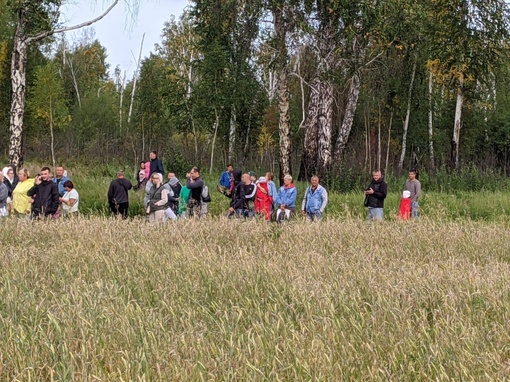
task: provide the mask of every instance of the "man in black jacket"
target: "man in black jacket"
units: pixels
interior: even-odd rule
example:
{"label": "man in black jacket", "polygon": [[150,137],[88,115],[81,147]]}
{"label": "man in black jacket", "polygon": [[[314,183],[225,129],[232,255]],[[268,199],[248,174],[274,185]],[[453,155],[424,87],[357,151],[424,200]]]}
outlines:
{"label": "man in black jacket", "polygon": [[117,178],[111,182],[108,192],[108,201],[111,212],[115,215],[121,214],[123,219],[126,219],[128,214],[129,202],[128,190],[132,188],[132,184],[126,179],[123,171],[117,171]]}
{"label": "man in black jacket", "polygon": [[149,155],[150,159],[150,172],[149,176],[153,174],[155,172],[164,175],[163,165],[161,160],[158,158],[158,154],[157,151],[151,151]]}
{"label": "man in black jacket", "polygon": [[375,170],[372,174],[372,181],[364,192],[365,196],[365,207],[368,207],[368,214],[367,216],[368,220],[383,220],[384,199],[386,198],[387,194],[387,185],[382,175],[380,170]]}
{"label": "man in black jacket", "polygon": [[41,169],[40,175],[36,177],[34,186],[27,192],[27,195],[33,197],[34,201],[32,205],[32,218],[36,219],[42,216],[47,217],[51,217],[57,212],[59,205],[59,195],[58,186],[52,182],[51,172],[48,166]]}

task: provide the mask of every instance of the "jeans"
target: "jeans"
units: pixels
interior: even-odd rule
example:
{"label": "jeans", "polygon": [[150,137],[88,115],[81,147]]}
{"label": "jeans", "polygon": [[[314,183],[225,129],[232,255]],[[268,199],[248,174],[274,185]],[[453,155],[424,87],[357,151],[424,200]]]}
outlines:
{"label": "jeans", "polygon": [[412,216],[414,219],[418,218],[419,212],[419,205],[417,200],[416,202],[412,202],[411,207]]}
{"label": "jeans", "polygon": [[320,221],[322,218],[322,213],[320,212],[313,213],[311,212],[307,212],[306,214],[308,219],[311,221]]}
{"label": "jeans", "polygon": [[368,211],[367,218],[369,220],[383,220],[383,208],[380,208],[368,207]]}

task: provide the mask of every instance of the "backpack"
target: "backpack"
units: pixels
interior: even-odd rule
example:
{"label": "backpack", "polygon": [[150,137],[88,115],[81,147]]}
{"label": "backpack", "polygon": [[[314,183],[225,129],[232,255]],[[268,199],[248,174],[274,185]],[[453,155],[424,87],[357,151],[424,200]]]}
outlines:
{"label": "backpack", "polygon": [[204,184],[201,196],[202,202],[206,203],[210,203],[211,201],[211,196],[210,196],[208,187]]}

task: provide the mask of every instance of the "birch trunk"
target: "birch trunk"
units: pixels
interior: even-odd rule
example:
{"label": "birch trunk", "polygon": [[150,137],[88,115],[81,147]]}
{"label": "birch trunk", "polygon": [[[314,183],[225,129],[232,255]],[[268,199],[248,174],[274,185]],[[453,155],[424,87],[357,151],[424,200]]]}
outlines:
{"label": "birch trunk", "polygon": [[291,142],[290,113],[290,103],[288,77],[289,77],[288,60],[288,52],[286,42],[287,24],[284,15],[284,9],[275,5],[272,11],[274,20],[275,38],[278,45],[277,52],[277,61],[276,85],[278,97],[279,123],[279,145],[280,153],[279,157],[280,173],[280,182],[283,183],[283,177],[287,174],[292,174],[291,161],[291,153],[292,149]]}
{"label": "birch trunk", "polygon": [[452,141],[451,162],[453,170],[457,168],[459,164],[459,147],[461,124],[462,110],[464,101],[464,97],[462,87],[462,83],[457,90],[457,94],[455,114],[454,127]]}
{"label": "birch trunk", "polygon": [[228,152],[228,160],[229,164],[234,162],[235,149],[236,133],[237,117],[235,107],[236,106],[232,105],[230,117],[229,141]]}
{"label": "birch trunk", "polygon": [[14,164],[18,168],[22,165],[23,161],[22,154],[22,145],[23,123],[25,104],[26,76],[26,69],[28,45],[25,38],[24,27],[24,23],[21,19],[21,12],[20,12],[15,33],[13,50],[11,60],[11,73],[12,99],[10,113],[10,125],[9,129],[10,133],[9,158],[10,162]]}
{"label": "birch trunk", "polygon": [[402,170],[406,152],[407,138],[410,117],[411,107],[412,93],[414,82],[416,71],[417,64],[417,60],[415,60],[413,66],[412,74],[408,92],[407,108],[405,121],[404,122],[403,130],[402,145],[402,149],[398,167]]}
{"label": "birch trunk", "polygon": [[327,182],[327,178],[329,174],[331,165],[332,139],[333,115],[334,86],[330,81],[321,83],[321,89],[320,94],[322,101],[318,118],[318,129],[317,174],[318,178]]}
{"label": "birch trunk", "polygon": [[310,93],[310,97],[307,109],[306,117],[303,126],[305,133],[303,147],[303,152],[299,177],[302,180],[308,180],[311,176],[316,174],[317,167],[318,145],[318,129],[319,125],[318,120],[321,106],[321,84],[318,79],[314,79],[311,84]]}
{"label": "birch trunk", "polygon": [[212,140],[211,150],[210,165],[209,173],[212,174],[214,166],[214,158],[215,146],[217,135],[219,124],[219,117],[216,107],[215,110],[215,117],[214,132]]}
{"label": "birch trunk", "polygon": [[26,70],[28,46],[33,43],[55,34],[78,29],[88,26],[102,19],[118,4],[119,0],[115,0],[104,13],[97,17],[88,21],[69,27],[51,29],[40,33],[34,36],[27,36],[25,30],[25,26],[28,20],[24,14],[24,8],[28,5],[24,2],[20,3],[17,10],[17,21],[13,44],[13,50],[11,58],[11,74],[12,96],[10,112],[10,121],[9,130],[10,134],[9,151],[9,161],[19,168],[23,160],[22,155],[23,121],[24,117],[26,84]]}
{"label": "birch trunk", "polygon": [[358,72],[353,75],[348,95],[344,118],[336,141],[334,155],[335,163],[338,167],[342,162],[343,156],[350,134],[352,127],[360,93],[361,81],[360,75]]}
{"label": "birch trunk", "polygon": [[429,145],[430,166],[433,171],[435,168],[435,159],[433,143],[433,76],[431,71],[429,74],[429,86],[428,90],[429,100],[429,116],[428,125]]}

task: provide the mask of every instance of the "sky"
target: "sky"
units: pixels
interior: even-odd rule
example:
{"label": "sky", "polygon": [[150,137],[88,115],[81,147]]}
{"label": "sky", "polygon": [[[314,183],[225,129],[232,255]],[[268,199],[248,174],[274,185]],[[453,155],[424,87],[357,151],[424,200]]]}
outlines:
{"label": "sky", "polygon": [[[146,33],[142,52],[142,59],[154,51],[154,45],[161,42],[161,34],[165,22],[170,20],[172,14],[178,19],[185,7],[189,5],[188,0],[140,0],[138,15],[133,19],[132,13],[125,5],[126,1],[122,0],[106,17],[91,26],[95,32],[95,37],[107,50],[110,75],[112,77],[114,68],[119,65],[122,71],[127,71],[127,79],[131,78],[135,70],[143,34]],[[85,1],[78,0],[67,3],[62,9],[61,22],[66,26],[74,25],[97,17],[107,9],[114,0],[91,0]],[[71,41],[78,39],[83,35],[83,31],[77,30],[70,32],[66,32],[66,38]]]}

